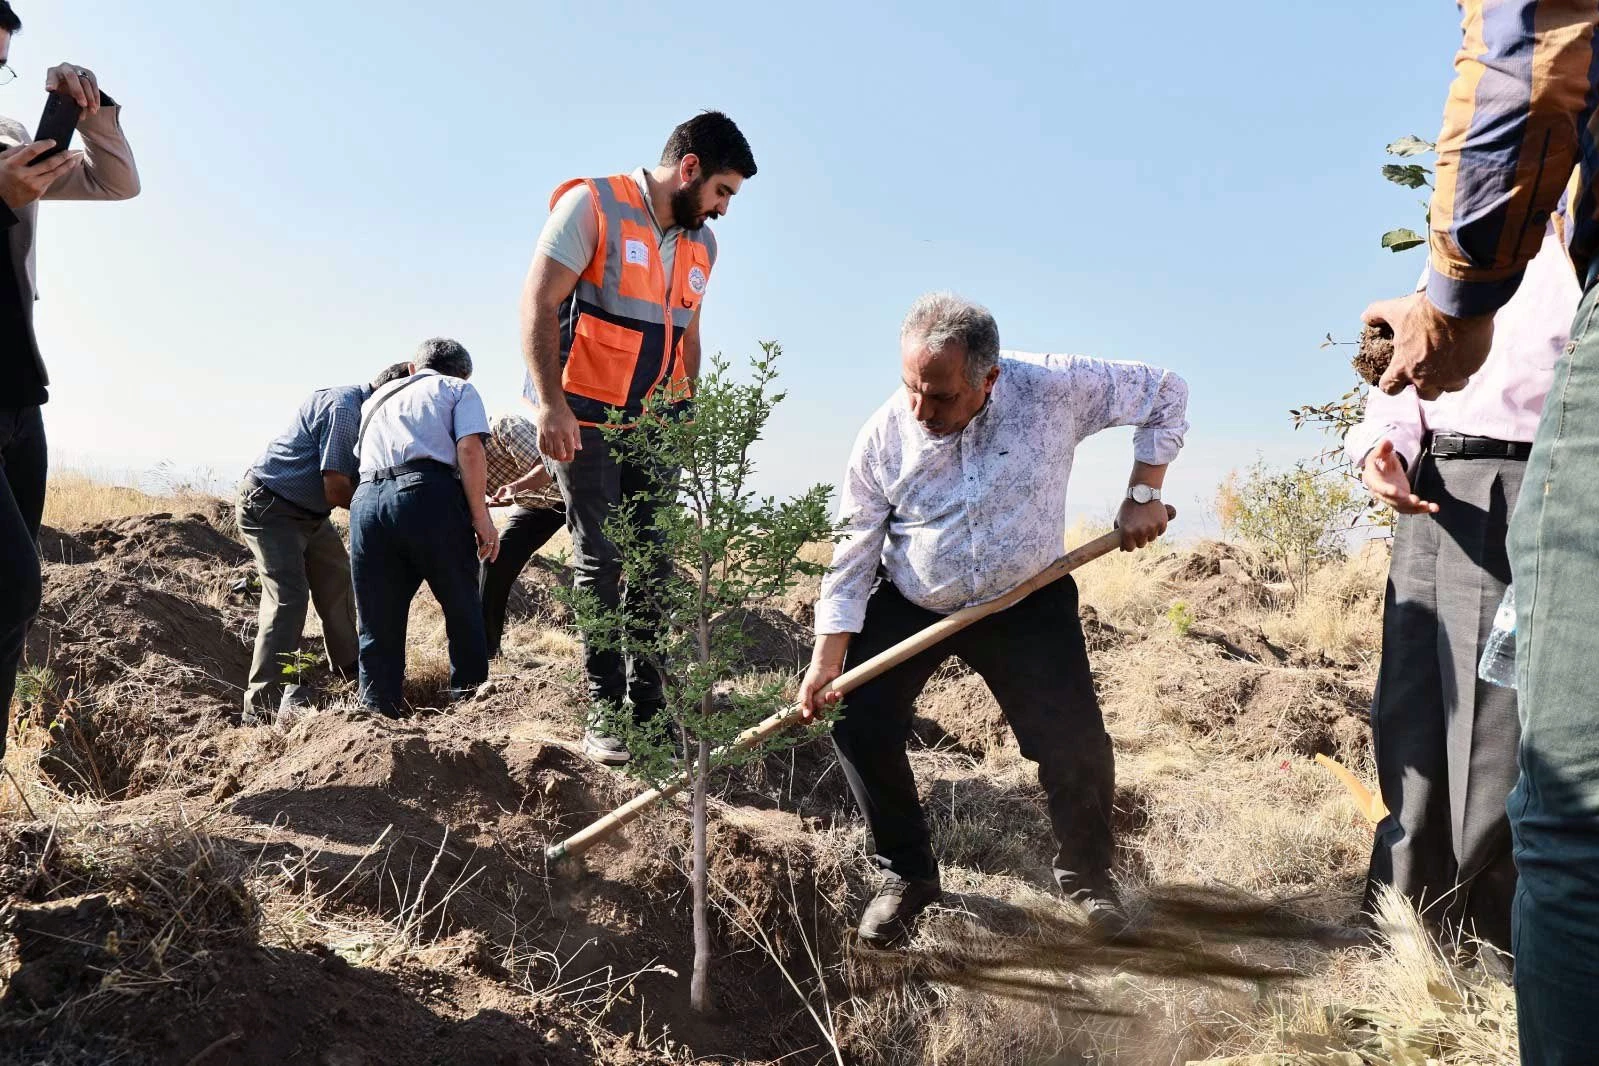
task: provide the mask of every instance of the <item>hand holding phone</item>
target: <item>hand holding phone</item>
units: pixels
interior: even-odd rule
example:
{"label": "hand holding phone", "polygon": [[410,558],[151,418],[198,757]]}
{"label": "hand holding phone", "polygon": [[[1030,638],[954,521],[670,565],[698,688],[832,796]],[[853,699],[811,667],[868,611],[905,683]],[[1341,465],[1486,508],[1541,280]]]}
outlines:
{"label": "hand holding phone", "polygon": [[80,165],[84,158],[82,153],[58,154],[40,164],[39,158],[47,149],[48,141],[38,141],[30,144],[5,147],[0,153],[0,200],[13,211],[39,199],[64,173]]}
{"label": "hand holding phone", "polygon": [[46,160],[66,150],[70,143],[83,109],[69,96],[59,92],[53,91],[47,93],[47,100],[34,137],[39,141],[48,140],[55,141],[54,145],[35,158],[36,163]]}

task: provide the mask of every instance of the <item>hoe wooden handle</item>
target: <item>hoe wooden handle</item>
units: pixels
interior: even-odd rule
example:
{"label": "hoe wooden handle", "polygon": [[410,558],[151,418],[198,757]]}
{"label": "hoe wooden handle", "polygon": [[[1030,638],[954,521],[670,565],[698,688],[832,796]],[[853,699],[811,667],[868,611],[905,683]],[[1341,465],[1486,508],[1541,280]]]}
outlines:
{"label": "hoe wooden handle", "polygon": [[[1076,548],[998,598],[952,614],[838,676],[825,691],[845,694],[981,619],[1012,606],[1036,590],[1055,581],[1083,565],[1121,547],[1121,534],[1114,530]],[[677,794],[692,784],[692,774],[685,772],[659,787],[642,793],[569,838],[545,848],[547,863],[581,854],[639,816],[656,803]],[[747,749],[801,721],[803,708],[797,705],[767,718],[738,735],[731,744],[712,753],[712,763],[731,750]],[[1168,520],[1176,518],[1176,510],[1167,505]]]}

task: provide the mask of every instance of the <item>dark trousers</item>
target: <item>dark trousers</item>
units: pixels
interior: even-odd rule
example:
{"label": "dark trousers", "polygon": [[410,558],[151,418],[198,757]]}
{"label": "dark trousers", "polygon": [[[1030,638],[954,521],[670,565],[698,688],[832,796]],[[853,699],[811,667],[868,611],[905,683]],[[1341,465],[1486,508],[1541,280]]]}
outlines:
{"label": "dark trousers", "polygon": [[511,509],[506,524],[500,529],[500,550],[494,562],[485,562],[480,565],[479,587],[489,658],[499,657],[509,595],[520,573],[530,559],[567,522],[564,508],[546,508],[532,509],[516,506]]}
{"label": "dark trousers", "polygon": [[406,635],[409,607],[420,585],[425,581],[443,610],[451,664],[450,685],[453,693],[464,693],[488,679],[488,659],[478,587],[478,561],[469,510],[459,481],[441,463],[438,469],[405,473],[391,479],[364,482],[356,489],[351,506],[351,560],[359,627],[360,697],[369,708],[392,716],[400,711],[405,667]]}
{"label": "dark trousers", "polygon": [[1590,283],[1577,312],[1567,353],[1558,364],[1526,469],[1524,490],[1511,524],[1509,542],[1517,605],[1517,666],[1521,716],[1520,777],[1508,803],[1519,881],[1514,907],[1515,975],[1522,1062],[1530,1066],[1588,1066],[1599,1061],[1599,1030],[1592,1018],[1599,979],[1599,635],[1599,449],[1599,288]]}
{"label": "dark trousers", "polygon": [[[1100,893],[1108,886],[1113,859],[1111,820],[1114,788],[1114,754],[1095,695],[1078,610],[1077,588],[1069,577],[1042,588],[1010,608],[984,619],[848,694],[833,734],[841,764],[873,836],[876,863],[894,878],[934,879],[939,872],[906,750],[915,700],[937,668],[951,655],[959,656],[989,687],[1017,738],[1022,754],[1037,765],[1059,851],[1054,861],[1056,879],[1065,894]],[[850,643],[846,665],[853,667],[943,617],[909,602],[885,579],[871,596],[862,630]]]}
{"label": "dark trousers", "polygon": [[[567,523],[573,542],[574,585],[592,594],[604,608],[614,611],[625,603],[619,551],[603,530],[606,522],[622,502],[628,500],[647,541],[663,496],[670,493],[676,473],[647,468],[614,453],[597,427],[581,427],[581,448],[571,462],[546,461],[566,501]],[[619,709],[625,696],[632,701],[634,717],[642,721],[663,707],[662,680],[657,670],[645,661],[629,660],[616,649],[597,647],[585,637],[585,669],[591,702]],[[660,619],[648,603],[627,603],[634,629],[642,638],[652,634]],[[655,578],[670,578],[670,562],[663,559]]]}
{"label": "dark trousers", "polygon": [[40,607],[43,580],[36,542],[44,506],[47,471],[47,443],[39,405],[19,408],[0,408],[0,754],[4,753],[10,726],[10,709],[28,626]]}
{"label": "dark trousers", "polygon": [[1507,459],[1424,458],[1416,471],[1415,492],[1440,506],[1439,514],[1399,516],[1385,602],[1381,667],[1371,712],[1375,758],[1382,797],[1391,811],[1376,830],[1365,906],[1372,908],[1378,885],[1393,885],[1437,923],[1466,930],[1508,951],[1516,879],[1505,802],[1516,780],[1519,731],[1515,691],[1479,680],[1476,673],[1481,650],[1511,575],[1504,537],[1519,494],[1526,463]]}
{"label": "dark trousers", "polygon": [[322,624],[329,665],[346,674],[356,665],[358,654],[356,615],[349,559],[343,542],[330,517],[308,513],[260,486],[247,482],[241,485],[235,512],[240,533],[255,560],[261,584],[257,637],[243,702],[245,712],[270,713],[277,708],[286,680],[284,665],[298,649],[309,608],[314,605]]}

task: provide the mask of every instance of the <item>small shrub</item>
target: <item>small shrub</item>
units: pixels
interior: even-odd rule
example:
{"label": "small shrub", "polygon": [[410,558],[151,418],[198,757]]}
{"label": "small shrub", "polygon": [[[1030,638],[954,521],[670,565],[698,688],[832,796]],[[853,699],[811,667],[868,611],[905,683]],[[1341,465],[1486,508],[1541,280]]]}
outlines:
{"label": "small shrub", "polygon": [[1258,462],[1241,481],[1231,473],[1217,491],[1216,510],[1225,530],[1257,547],[1285,570],[1296,602],[1308,587],[1312,570],[1319,564],[1344,557],[1344,533],[1363,512],[1363,503],[1357,498],[1348,480],[1340,475],[1319,473],[1303,462],[1287,470],[1272,470]]}
{"label": "small shrub", "polygon": [[1185,602],[1180,600],[1174,602],[1169,608],[1166,614],[1166,618],[1175,634],[1180,637],[1187,636],[1196,619],[1193,609]]}

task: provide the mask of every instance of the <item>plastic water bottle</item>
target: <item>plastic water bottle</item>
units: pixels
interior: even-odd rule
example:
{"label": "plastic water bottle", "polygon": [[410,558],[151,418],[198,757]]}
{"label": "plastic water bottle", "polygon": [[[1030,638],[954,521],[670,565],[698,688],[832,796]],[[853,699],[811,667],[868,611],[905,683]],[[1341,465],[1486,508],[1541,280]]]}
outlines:
{"label": "plastic water bottle", "polygon": [[1486,641],[1479,663],[1478,675],[1483,680],[1502,687],[1516,688],[1516,612],[1513,585],[1508,587],[1495,616],[1492,629]]}

